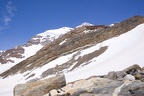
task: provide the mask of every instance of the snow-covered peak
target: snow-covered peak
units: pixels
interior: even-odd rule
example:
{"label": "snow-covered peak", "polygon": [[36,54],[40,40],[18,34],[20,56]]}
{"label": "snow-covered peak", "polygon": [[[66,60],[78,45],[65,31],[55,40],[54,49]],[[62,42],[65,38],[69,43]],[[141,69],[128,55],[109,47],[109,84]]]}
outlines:
{"label": "snow-covered peak", "polygon": [[80,25],[75,28],[78,28],[84,26],[92,26],[94,25],[87,22],[85,22]]}
{"label": "snow-covered peak", "polygon": [[53,41],[53,40],[58,38],[59,36],[64,34],[68,32],[74,28],[66,27],[61,27],[63,28],[56,29],[48,30],[42,33],[36,35],[38,36],[35,37],[41,37],[39,38],[34,38],[36,39],[40,39],[40,41],[41,43],[47,41]]}
{"label": "snow-covered peak", "polygon": [[108,25],[111,27],[115,25],[113,24]]}
{"label": "snow-covered peak", "polygon": [[42,33],[36,35],[44,36],[48,36],[46,35],[52,36],[61,35],[59,34],[64,34],[71,30],[73,28],[67,27],[61,27],[63,28],[56,29],[48,30]]}

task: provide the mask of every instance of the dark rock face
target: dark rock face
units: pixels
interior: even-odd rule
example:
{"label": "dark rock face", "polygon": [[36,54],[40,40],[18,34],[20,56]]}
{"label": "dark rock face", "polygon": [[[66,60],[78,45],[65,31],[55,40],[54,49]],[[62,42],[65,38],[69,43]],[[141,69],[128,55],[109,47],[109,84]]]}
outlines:
{"label": "dark rock face", "polygon": [[57,89],[61,88],[66,85],[65,77],[64,75],[61,75],[47,79],[43,80],[30,83],[23,84],[19,84],[15,86],[14,91],[14,96],[42,96],[47,93],[51,90],[53,89]]}
{"label": "dark rock face", "polygon": [[3,64],[10,62],[13,63],[15,62],[9,58],[11,57],[18,58],[23,58],[22,54],[24,53],[24,48],[22,46],[18,46],[12,49],[10,49],[6,51],[0,53],[0,63]]}
{"label": "dark rock face", "polygon": [[48,43],[53,42],[51,41],[55,38],[51,39],[53,38],[48,35],[44,37],[40,35],[36,35],[34,36],[25,44],[22,46],[28,47],[33,45],[37,45],[40,44],[44,46],[45,45]]}
{"label": "dark rock face", "polygon": [[141,67],[139,65],[135,64],[123,70],[125,72],[129,74],[133,75],[137,73],[139,72],[137,71],[141,70]]}
{"label": "dark rock face", "polygon": [[42,38],[42,36],[36,36],[32,37],[26,44],[23,45],[27,47],[28,47],[32,45],[38,45],[40,42],[40,38]]}
{"label": "dark rock face", "polygon": [[41,35],[37,35],[33,37],[28,41],[28,42],[23,45],[19,46],[16,47],[2,52],[0,52],[0,64],[5,64],[9,62],[12,63],[14,63],[14,61],[10,59],[11,57],[18,58],[23,58],[23,56],[22,56],[24,52],[25,51],[23,47],[28,47],[33,45],[37,45],[40,44],[44,46],[46,44],[51,42],[51,39],[49,35],[45,37],[39,36]]}

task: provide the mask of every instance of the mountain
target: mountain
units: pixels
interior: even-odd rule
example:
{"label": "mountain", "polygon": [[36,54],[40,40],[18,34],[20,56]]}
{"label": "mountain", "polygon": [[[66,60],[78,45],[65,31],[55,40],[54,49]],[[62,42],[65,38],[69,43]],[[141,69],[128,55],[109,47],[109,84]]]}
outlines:
{"label": "mountain", "polygon": [[68,27],[64,27],[62,28],[50,30],[46,30],[48,31],[43,32],[32,37],[28,42],[23,45],[20,45],[14,48],[4,51],[0,51],[0,68],[1,66],[0,73],[1,73],[15,65],[20,62],[33,55],[44,46],[44,45],[49,43],[53,41],[57,38],[63,34],[64,34],[70,31],[71,30],[73,29]]}
{"label": "mountain", "polygon": [[[5,96],[11,96],[13,88],[16,84],[30,82],[34,82],[39,80],[43,80],[47,78],[52,77],[58,74],[65,74],[66,81],[67,83],[77,81],[75,80],[85,79],[91,76],[98,75],[104,75],[111,71],[118,71],[130,66],[134,64],[139,64],[142,68],[144,65],[144,59],[143,61],[144,53],[143,51],[144,47],[143,40],[144,31],[143,33],[144,27],[144,16],[135,16],[115,24],[111,26],[106,26],[92,25],[95,27],[90,28],[86,26],[82,26],[72,29],[68,32],[63,32],[66,33],[60,36],[55,36],[51,35],[53,39],[53,37],[58,37],[50,42],[45,41],[39,45],[44,46],[39,50],[32,56],[16,64],[12,67],[4,72],[1,73],[0,76],[1,77],[0,82],[2,82],[2,87],[0,87],[0,94],[5,94]],[[50,33],[48,32],[41,33],[37,38],[47,38],[44,34]],[[45,40],[46,39],[32,39],[37,42]],[[33,46],[29,43],[23,46]],[[38,43],[33,43],[36,44]]]}
{"label": "mountain", "polygon": [[80,25],[75,28],[77,28],[85,26],[94,26],[94,25],[87,22],[85,22]]}

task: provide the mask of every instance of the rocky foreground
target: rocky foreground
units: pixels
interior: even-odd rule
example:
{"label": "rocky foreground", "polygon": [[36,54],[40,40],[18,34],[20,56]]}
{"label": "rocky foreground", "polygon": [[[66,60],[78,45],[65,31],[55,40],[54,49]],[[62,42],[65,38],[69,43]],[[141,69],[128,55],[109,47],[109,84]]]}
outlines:
{"label": "rocky foreground", "polygon": [[115,71],[110,72],[106,75],[100,76],[93,76],[89,78],[80,80],[66,84],[65,76],[63,75],[61,75],[47,79],[44,80],[32,81],[25,84],[19,84],[15,86],[14,91],[14,96],[144,96],[144,68],[142,68],[138,65],[136,64],[134,65],[129,67],[121,71],[119,71],[113,72]]}

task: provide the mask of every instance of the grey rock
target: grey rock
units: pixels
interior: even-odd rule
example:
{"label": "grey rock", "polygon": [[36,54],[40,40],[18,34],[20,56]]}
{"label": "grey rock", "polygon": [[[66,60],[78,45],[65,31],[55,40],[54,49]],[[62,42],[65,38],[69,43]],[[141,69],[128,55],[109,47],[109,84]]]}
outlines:
{"label": "grey rock", "polygon": [[108,73],[108,78],[113,80],[117,79],[117,76],[116,72],[113,71]]}
{"label": "grey rock", "polygon": [[122,88],[119,94],[117,95],[120,96],[144,96],[144,82],[136,81],[133,82],[133,83],[123,87]]}
{"label": "grey rock", "polygon": [[79,88],[81,87],[68,91],[69,94],[70,92],[70,96],[112,96],[113,93],[116,88],[123,84],[123,81],[109,80],[111,79],[102,78],[104,79],[98,79],[96,80],[106,81],[101,83],[100,82],[100,81],[94,83],[93,86],[86,87],[84,88]]}
{"label": "grey rock", "polygon": [[117,78],[123,78],[128,74],[126,72],[122,71],[118,71],[116,72]]}
{"label": "grey rock", "polygon": [[139,72],[141,75],[144,75],[144,70],[143,70]]}

